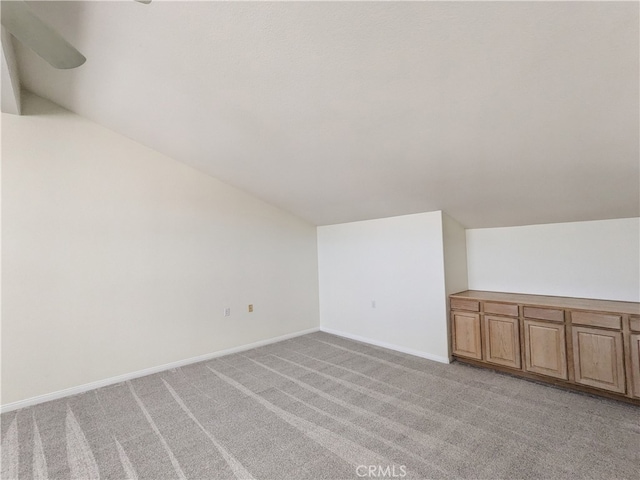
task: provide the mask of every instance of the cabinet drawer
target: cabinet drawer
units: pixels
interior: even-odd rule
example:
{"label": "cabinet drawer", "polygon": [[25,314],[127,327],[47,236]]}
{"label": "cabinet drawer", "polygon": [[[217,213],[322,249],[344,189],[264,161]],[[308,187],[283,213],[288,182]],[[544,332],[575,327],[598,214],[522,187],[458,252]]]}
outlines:
{"label": "cabinet drawer", "polygon": [[510,304],[494,303],[484,302],[484,312],[490,314],[504,315],[518,317],[518,305]]}
{"label": "cabinet drawer", "polygon": [[455,298],[451,298],[450,303],[451,309],[464,310],[472,311],[477,312],[480,310],[478,301],[465,299]]}
{"label": "cabinet drawer", "polygon": [[630,316],[629,320],[630,322],[630,327],[631,331],[638,332],[640,332],[640,317],[636,316]]}
{"label": "cabinet drawer", "polygon": [[524,307],[524,317],[538,319],[561,322],[564,320],[564,314],[563,310],[551,309],[546,308],[528,307]]}
{"label": "cabinet drawer", "polygon": [[584,312],[571,312],[572,324],[590,326],[617,329],[621,329],[621,317],[618,315]]}

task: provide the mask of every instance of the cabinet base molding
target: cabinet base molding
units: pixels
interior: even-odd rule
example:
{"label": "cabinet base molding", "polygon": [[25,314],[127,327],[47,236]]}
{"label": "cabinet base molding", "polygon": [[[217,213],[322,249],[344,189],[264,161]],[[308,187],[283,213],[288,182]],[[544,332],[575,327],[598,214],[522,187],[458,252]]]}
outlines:
{"label": "cabinet base molding", "polygon": [[512,369],[498,365],[490,365],[484,362],[467,358],[457,357],[453,355],[454,361],[466,365],[487,370],[492,370],[496,372],[543,385],[584,394],[615,400],[634,405],[640,406],[640,399],[635,399],[598,389],[576,384],[570,384],[564,381],[556,381],[546,376],[537,375],[533,373]]}

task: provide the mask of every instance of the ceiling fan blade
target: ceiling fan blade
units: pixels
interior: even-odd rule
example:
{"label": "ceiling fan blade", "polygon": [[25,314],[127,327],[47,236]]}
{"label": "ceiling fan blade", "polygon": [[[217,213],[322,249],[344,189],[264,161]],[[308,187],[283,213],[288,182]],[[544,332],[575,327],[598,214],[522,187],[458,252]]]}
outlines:
{"label": "ceiling fan blade", "polygon": [[36,16],[30,8],[22,1],[5,1],[1,1],[1,22],[5,29],[55,68],[62,69],[76,68],[85,62],[86,58],[50,26]]}
{"label": "ceiling fan blade", "polygon": [[150,4],[151,2],[151,0],[134,0],[137,1],[139,3],[146,4]]}

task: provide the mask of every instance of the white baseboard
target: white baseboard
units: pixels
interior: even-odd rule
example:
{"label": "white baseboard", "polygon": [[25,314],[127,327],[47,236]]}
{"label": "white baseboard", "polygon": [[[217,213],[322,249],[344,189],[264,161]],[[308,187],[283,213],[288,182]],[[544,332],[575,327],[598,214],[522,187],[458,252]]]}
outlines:
{"label": "white baseboard", "polygon": [[449,358],[431,354],[417,350],[388,343],[344,332],[326,328],[320,326],[320,331],[332,334],[338,336],[389,349],[423,358],[441,363],[449,364],[450,362]]}
{"label": "white baseboard", "polygon": [[3,413],[19,409],[81,393],[98,388],[149,375],[163,371],[223,356],[248,350],[319,331],[319,327],[296,332],[244,345],[181,360],[105,379],[73,387],[50,393],[29,398],[0,406],[0,413]]}

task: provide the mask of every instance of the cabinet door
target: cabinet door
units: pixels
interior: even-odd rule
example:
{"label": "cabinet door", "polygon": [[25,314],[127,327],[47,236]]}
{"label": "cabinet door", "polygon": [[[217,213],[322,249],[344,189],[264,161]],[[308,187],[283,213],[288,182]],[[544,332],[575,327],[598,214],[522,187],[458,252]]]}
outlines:
{"label": "cabinet door", "polygon": [[631,372],[632,378],[633,396],[640,399],[640,334],[630,334],[631,348]]}
{"label": "cabinet door", "polygon": [[578,383],[620,393],[625,393],[625,380],[622,341],[622,333],[620,332],[573,326],[572,329],[574,358],[575,380]]}
{"label": "cabinet door", "polygon": [[480,324],[480,319],[478,314],[468,313],[464,312],[452,311],[453,349],[453,354],[476,359],[482,359]]}
{"label": "cabinet door", "polygon": [[525,354],[525,370],[531,372],[563,379],[567,379],[567,366],[565,336],[565,328],[563,324],[534,321],[525,319],[524,324]]}
{"label": "cabinet door", "polygon": [[496,364],[516,368],[521,368],[520,351],[519,326],[517,318],[501,317],[485,315],[484,320],[485,354],[485,361]]}

